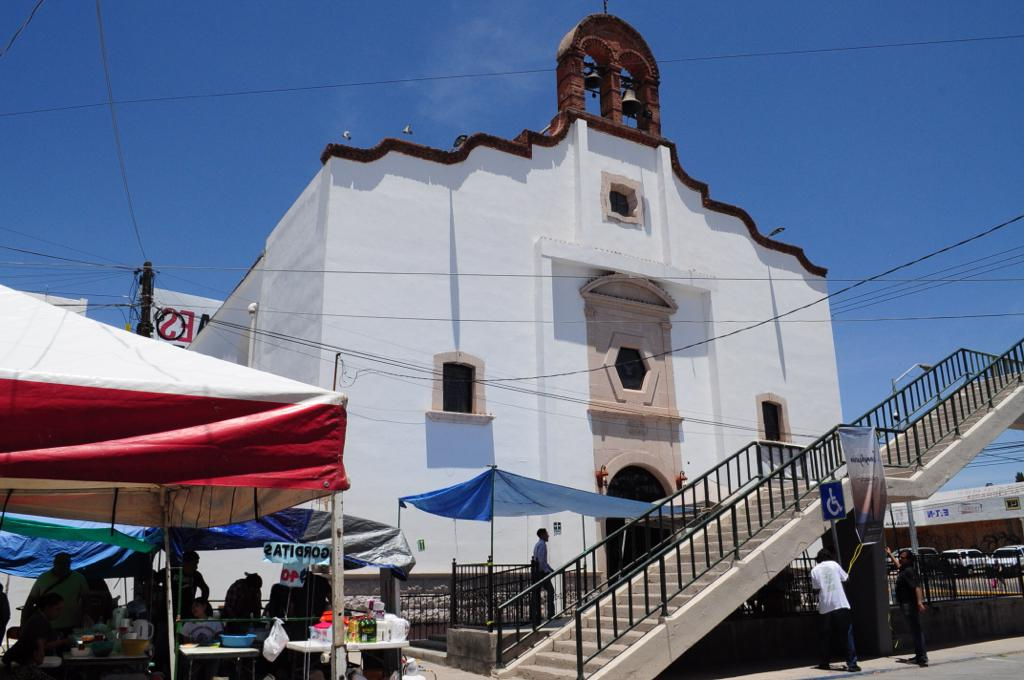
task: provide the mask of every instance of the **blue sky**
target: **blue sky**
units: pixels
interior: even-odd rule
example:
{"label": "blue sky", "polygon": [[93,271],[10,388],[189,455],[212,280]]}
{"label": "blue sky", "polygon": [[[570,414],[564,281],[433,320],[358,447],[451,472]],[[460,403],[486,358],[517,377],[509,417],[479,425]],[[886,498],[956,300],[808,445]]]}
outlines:
{"label": "blue sky", "polygon": [[[1013,39],[802,55],[682,61],[694,57],[1024,34],[1024,2],[684,3],[611,0],[610,9],[640,30],[661,63],[663,134],[676,142],[686,171],[710,184],[713,197],[745,207],[765,232],[784,225],[782,239],[804,247],[812,260],[829,268],[834,289],[1024,213],[1024,128],[1020,116],[1024,87],[1024,39]],[[503,136],[545,127],[555,109],[554,75],[550,73],[335,88],[285,93],[120,104],[118,111],[129,181],[144,247],[156,264],[246,268],[260,251],[266,235],[320,166],[322,147],[351,129],[355,146],[370,146],[412,123],[415,142],[447,148],[458,134],[484,131]],[[103,11],[114,96],[120,100],[400,79],[426,76],[552,68],[560,36],[601,2],[378,2],[150,3],[104,0]],[[0,116],[0,245],[137,265],[142,259],[129,221],[107,108]],[[962,346],[1000,353],[1024,335],[1024,317],[914,321],[842,321],[898,316],[1024,313],[1024,248],[1024,226],[1020,224],[902,274],[915,277],[980,258],[993,269],[979,278],[1004,280],[954,283],[838,315],[835,330],[845,414],[852,418],[883,397],[892,378],[917,361],[931,362]],[[0,114],[106,101],[93,2],[47,0],[0,63]],[[0,249],[0,284],[86,296],[94,303],[115,302],[130,290],[130,276],[112,271],[6,265],[35,258]],[[160,286],[218,298],[240,278],[238,271],[165,269]],[[952,486],[1009,481],[1023,463],[967,469]],[[10,0],[0,5],[0,48],[37,1]],[[96,318],[121,324],[119,311],[96,309]]]}

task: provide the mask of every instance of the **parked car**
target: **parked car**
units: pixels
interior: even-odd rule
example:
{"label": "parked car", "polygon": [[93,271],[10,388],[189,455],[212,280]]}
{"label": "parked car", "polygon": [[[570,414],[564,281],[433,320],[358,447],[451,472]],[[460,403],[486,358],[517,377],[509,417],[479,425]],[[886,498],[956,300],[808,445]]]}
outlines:
{"label": "parked car", "polygon": [[989,559],[989,574],[992,576],[1019,576],[1021,571],[1021,566],[1024,561],[1024,546],[1020,545],[1012,545],[999,548],[993,552]]}
{"label": "parked car", "polygon": [[972,573],[981,573],[985,572],[988,565],[988,557],[978,549],[970,549],[963,548],[943,551],[941,555],[956,576],[966,576]]}

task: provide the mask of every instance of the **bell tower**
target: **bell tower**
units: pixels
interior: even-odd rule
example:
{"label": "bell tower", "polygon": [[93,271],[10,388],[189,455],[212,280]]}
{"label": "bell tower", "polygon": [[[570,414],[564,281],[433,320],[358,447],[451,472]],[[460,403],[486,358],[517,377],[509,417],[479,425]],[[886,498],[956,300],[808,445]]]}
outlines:
{"label": "bell tower", "polygon": [[[616,124],[633,127],[654,136],[661,137],[659,96],[658,91],[660,78],[657,64],[646,42],[636,30],[622,19],[608,14],[594,14],[585,18],[565,35],[560,43],[557,54],[557,93],[559,113],[567,110],[586,111],[585,96],[599,96],[601,116]],[[551,131],[559,124],[557,116]]]}

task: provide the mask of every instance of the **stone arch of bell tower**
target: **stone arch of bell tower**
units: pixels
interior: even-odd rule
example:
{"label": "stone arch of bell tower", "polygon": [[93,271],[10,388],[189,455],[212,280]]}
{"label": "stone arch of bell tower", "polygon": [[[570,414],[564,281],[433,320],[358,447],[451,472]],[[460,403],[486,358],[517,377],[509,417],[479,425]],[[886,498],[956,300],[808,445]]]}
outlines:
{"label": "stone arch of bell tower", "polygon": [[573,110],[585,112],[585,63],[589,61],[596,65],[596,73],[600,78],[601,116],[617,124],[624,125],[622,101],[622,73],[626,70],[633,79],[635,96],[640,101],[640,111],[636,116],[637,128],[654,136],[661,136],[659,93],[660,76],[657,63],[648,45],[639,32],[620,18],[607,14],[594,14],[585,18],[566,34],[561,41],[557,53],[557,85],[558,111]]}

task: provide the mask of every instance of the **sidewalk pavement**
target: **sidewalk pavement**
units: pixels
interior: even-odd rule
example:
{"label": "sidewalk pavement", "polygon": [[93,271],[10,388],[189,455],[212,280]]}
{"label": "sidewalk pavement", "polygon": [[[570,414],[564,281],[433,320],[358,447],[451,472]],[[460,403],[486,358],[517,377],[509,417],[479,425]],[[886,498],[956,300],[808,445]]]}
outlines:
{"label": "sidewalk pavement", "polygon": [[[740,678],[747,680],[820,680],[824,678],[853,677],[903,671],[919,671],[917,666],[897,662],[897,658],[906,658],[906,654],[897,656],[873,658],[859,661],[862,673],[850,673],[840,670],[828,672],[819,670],[806,664],[794,667],[768,671],[763,671],[764,665],[731,666],[712,671],[703,671],[695,673],[685,673],[686,680],[732,680]],[[922,670],[926,673],[934,667],[1005,655],[1024,654],[1024,637],[1014,637],[928,651],[930,667]],[[481,680],[487,677],[448,667],[432,662],[420,662],[429,671],[424,674],[428,679],[445,680]],[[685,677],[681,674],[662,674],[658,680],[668,680]],[[843,665],[837,660],[832,667],[839,669]],[[942,676],[941,668],[931,674]]]}
{"label": "sidewalk pavement", "polygon": [[[743,667],[733,666],[715,671],[707,671],[685,675],[694,680],[729,680],[740,678],[747,680],[819,680],[823,678],[850,677],[904,671],[917,671],[920,667],[910,664],[899,663],[897,659],[907,659],[910,654],[864,659],[858,661],[862,669],[861,673],[850,673],[840,669],[845,665],[837,659],[833,664],[834,671],[822,671],[808,665],[770,671],[759,671],[757,667],[749,665]],[[991,657],[1024,653],[1024,637],[1014,637],[928,651],[929,667],[921,670],[926,673],[935,667]],[[674,677],[663,673],[659,680],[669,680]]]}

